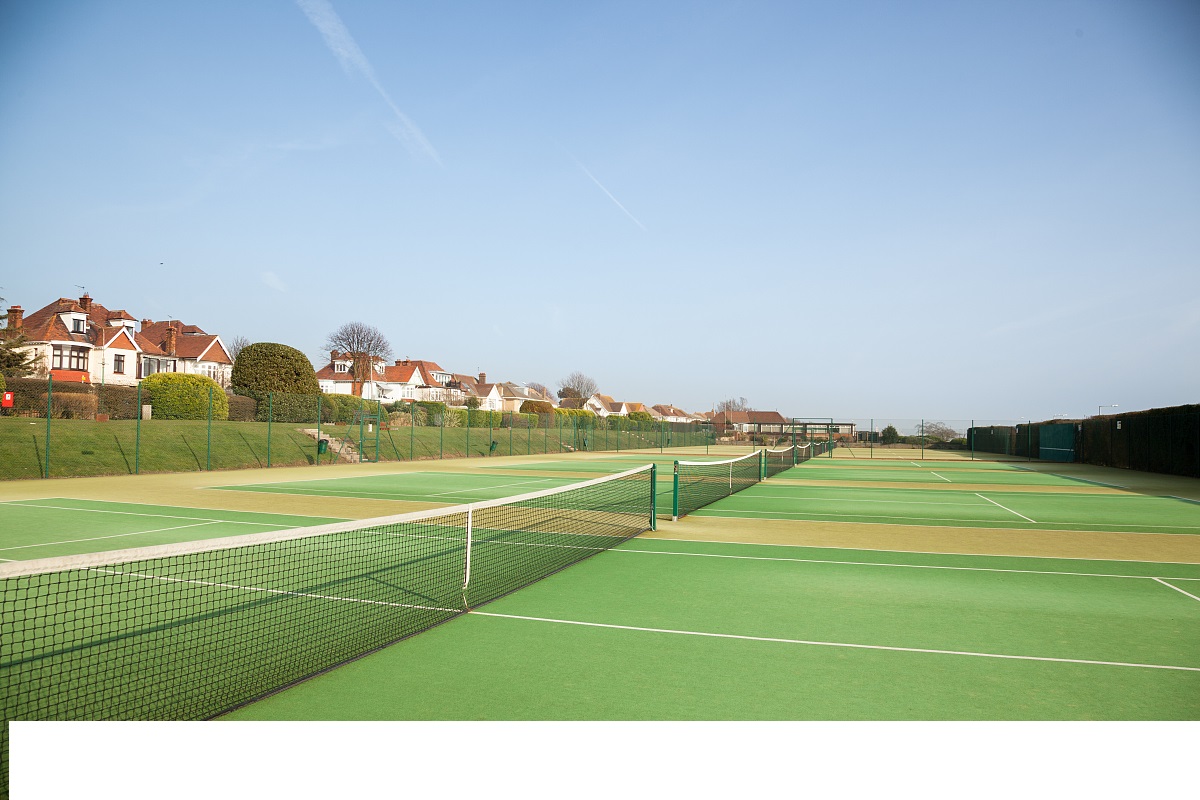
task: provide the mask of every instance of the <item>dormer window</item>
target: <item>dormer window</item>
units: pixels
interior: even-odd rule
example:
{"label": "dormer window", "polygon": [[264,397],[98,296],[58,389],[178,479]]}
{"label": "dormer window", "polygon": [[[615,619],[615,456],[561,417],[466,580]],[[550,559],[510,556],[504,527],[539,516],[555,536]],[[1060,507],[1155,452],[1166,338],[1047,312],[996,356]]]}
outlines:
{"label": "dormer window", "polygon": [[85,320],[78,318],[74,318],[72,332],[75,333],[85,333]]}
{"label": "dormer window", "polygon": [[337,373],[344,373],[349,371],[349,367],[347,363],[343,362],[335,362],[334,367],[334,371]]}

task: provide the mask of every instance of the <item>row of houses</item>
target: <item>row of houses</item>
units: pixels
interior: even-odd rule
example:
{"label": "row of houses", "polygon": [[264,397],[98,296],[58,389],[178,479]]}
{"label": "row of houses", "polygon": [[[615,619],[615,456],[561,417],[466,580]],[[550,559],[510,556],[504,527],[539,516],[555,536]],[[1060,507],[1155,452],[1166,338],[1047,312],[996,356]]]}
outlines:
{"label": "row of houses", "polygon": [[61,298],[34,312],[26,314],[20,305],[10,306],[7,315],[6,335],[24,335],[29,344],[23,349],[31,353],[37,374],[50,376],[58,382],[134,385],[147,376],[160,372],[179,372],[207,376],[228,387],[232,364],[227,348],[219,336],[176,320],[158,321],[143,318],[140,322],[125,310],[111,310],[97,303],[85,292],[79,299]]}
{"label": "row of houses", "polygon": [[[135,385],[143,378],[159,372],[175,372],[208,376],[225,388],[230,385],[233,360],[222,337],[178,320],[156,321],[144,318],[139,321],[124,309],[111,310],[94,301],[86,291],[78,299],[61,298],[27,315],[19,304],[9,307],[5,335],[24,335],[38,376],[50,376],[57,382],[93,384]],[[322,392],[357,395],[387,403],[407,400],[443,402],[451,406],[464,406],[473,396],[482,410],[518,412],[526,401],[538,401],[555,407],[588,409],[600,417],[644,412],[654,419],[670,422],[710,422],[714,414],[692,414],[670,404],[646,405],[642,403],[615,401],[612,397],[598,393],[586,398],[570,398],[560,401],[541,389],[515,382],[489,382],[486,373],[471,375],[454,373],[429,360],[402,359],[390,364],[379,358],[373,358],[369,376],[356,376],[353,355],[332,351],[329,363],[315,372]]]}

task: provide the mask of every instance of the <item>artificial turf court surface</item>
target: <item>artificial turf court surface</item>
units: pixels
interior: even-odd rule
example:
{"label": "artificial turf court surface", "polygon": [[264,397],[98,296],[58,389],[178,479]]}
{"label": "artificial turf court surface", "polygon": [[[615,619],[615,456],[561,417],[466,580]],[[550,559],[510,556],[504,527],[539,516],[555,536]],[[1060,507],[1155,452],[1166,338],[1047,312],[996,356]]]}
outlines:
{"label": "artificial turf court surface", "polygon": [[[1200,719],[1200,560],[1193,545],[1200,530],[1199,482],[1178,479],[1169,492],[1108,489],[1131,474],[1108,470],[1071,474],[1071,465],[897,461],[863,476],[861,462],[817,459],[631,542],[469,614],[229,715],[232,719],[683,719]],[[669,464],[673,457],[654,454],[453,461],[375,476],[347,467],[321,473],[344,478],[247,483],[248,492],[202,492],[208,498],[254,498],[284,509],[295,503],[361,497],[365,503],[420,487],[418,502],[449,504],[546,488],[651,460]],[[1036,537],[1039,552],[1077,553],[1101,537],[1106,546],[1083,558],[1031,557],[1019,547]],[[840,541],[860,535],[873,549],[816,547],[834,525]],[[1023,476],[1025,483],[982,482],[987,474]],[[14,519],[20,504],[0,504],[0,523]],[[1133,538],[1143,545],[1136,559],[1120,553]],[[903,545],[879,545],[894,532],[908,531]],[[326,521],[282,516],[279,526]],[[213,474],[205,489],[235,487]],[[209,536],[206,524],[177,535]],[[1024,473],[1063,481],[1037,484]],[[941,538],[913,539],[915,529]],[[96,526],[94,516],[72,526]],[[924,472],[920,482],[899,477]]]}

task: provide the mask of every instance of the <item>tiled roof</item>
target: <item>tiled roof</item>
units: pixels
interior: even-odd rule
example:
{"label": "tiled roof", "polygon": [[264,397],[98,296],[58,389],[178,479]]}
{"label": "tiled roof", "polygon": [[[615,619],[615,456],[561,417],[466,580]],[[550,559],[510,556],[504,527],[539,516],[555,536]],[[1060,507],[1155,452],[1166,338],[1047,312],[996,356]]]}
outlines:
{"label": "tiled roof", "polygon": [[580,398],[562,398],[559,403],[559,407],[565,409],[583,409],[588,399]]}

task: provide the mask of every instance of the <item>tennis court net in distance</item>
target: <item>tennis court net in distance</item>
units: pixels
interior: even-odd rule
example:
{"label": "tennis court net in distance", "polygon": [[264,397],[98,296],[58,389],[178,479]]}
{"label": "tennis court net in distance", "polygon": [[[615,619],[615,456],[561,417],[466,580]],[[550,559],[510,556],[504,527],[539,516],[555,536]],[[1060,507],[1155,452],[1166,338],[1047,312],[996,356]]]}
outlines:
{"label": "tennis court net in distance", "polygon": [[453,618],[654,527],[654,466],[649,466],[553,490],[432,511],[250,536],[0,565],[0,703],[4,795],[8,784],[8,720],[190,720],[210,718]]}
{"label": "tennis court net in distance", "polygon": [[717,461],[674,461],[672,518],[676,519],[744,489],[757,483],[762,479],[763,464],[761,452],[755,452],[745,456]]}
{"label": "tennis court net in distance", "polygon": [[767,448],[763,451],[764,465],[764,477],[768,478],[773,477],[799,464],[809,460],[813,457],[815,448],[814,443],[809,442],[802,445],[794,444],[787,447],[774,449]]}

